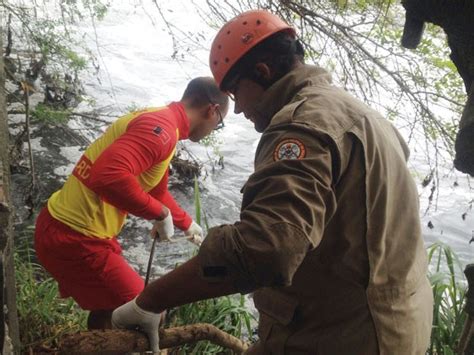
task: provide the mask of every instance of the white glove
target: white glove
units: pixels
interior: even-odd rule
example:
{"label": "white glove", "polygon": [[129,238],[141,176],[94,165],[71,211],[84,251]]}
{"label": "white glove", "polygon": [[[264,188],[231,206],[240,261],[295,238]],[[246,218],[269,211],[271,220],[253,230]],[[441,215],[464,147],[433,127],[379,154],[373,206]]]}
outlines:
{"label": "white glove", "polygon": [[193,220],[190,226],[184,233],[187,236],[194,236],[196,235],[200,237],[201,239],[203,236],[203,231],[201,227],[194,221]]}
{"label": "white glove", "polygon": [[139,330],[147,334],[149,341],[150,347],[153,352],[159,352],[159,326],[161,317],[161,313],[155,313],[143,310],[136,303],[136,298],[113,310],[111,322],[113,328],[124,329],[135,329],[138,327]]}
{"label": "white glove", "polygon": [[168,214],[164,219],[160,220],[156,220],[151,231],[151,237],[154,238],[158,232],[158,237],[159,237],[158,241],[165,241],[170,240],[170,239],[174,234],[174,227],[171,213],[168,210]]}

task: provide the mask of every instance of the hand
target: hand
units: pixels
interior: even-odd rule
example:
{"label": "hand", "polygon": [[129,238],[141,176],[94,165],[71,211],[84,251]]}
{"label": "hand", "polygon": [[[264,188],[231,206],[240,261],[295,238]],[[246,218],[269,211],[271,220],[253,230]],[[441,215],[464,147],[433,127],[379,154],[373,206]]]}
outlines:
{"label": "hand", "polygon": [[159,352],[159,327],[161,315],[160,313],[155,313],[143,310],[136,303],[136,298],[135,298],[114,310],[112,314],[112,327],[120,329],[138,329],[147,334],[149,341],[151,350],[154,352]]}
{"label": "hand", "polygon": [[196,235],[200,237],[202,240],[203,235],[203,231],[201,227],[194,221],[193,220],[190,226],[184,233],[185,235],[189,237],[193,237]]}
{"label": "hand", "polygon": [[174,234],[174,227],[171,213],[167,209],[167,214],[165,218],[161,220],[156,220],[151,231],[151,237],[154,238],[158,235],[159,238],[158,241],[163,241],[170,240],[170,239]]}

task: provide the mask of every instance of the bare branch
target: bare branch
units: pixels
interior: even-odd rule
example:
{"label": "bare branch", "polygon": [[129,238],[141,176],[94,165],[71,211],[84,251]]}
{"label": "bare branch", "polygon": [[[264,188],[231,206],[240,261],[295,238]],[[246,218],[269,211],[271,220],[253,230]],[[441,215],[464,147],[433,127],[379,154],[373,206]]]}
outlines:
{"label": "bare branch", "polygon": [[[120,352],[120,353],[141,352],[145,351],[149,349],[149,343],[147,338],[144,334],[137,331],[127,330],[98,330],[65,335],[60,341],[60,345],[59,352],[63,354],[90,354]],[[241,354],[248,348],[248,344],[221,330],[210,324],[195,324],[174,328],[160,329],[160,349],[171,348],[203,340],[207,340],[224,347],[233,350],[236,354]]]}

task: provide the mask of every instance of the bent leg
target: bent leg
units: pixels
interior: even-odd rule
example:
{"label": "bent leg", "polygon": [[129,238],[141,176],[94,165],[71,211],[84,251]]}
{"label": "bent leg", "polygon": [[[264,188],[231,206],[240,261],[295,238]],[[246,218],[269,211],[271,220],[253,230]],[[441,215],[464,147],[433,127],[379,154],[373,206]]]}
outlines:
{"label": "bent leg", "polygon": [[121,247],[115,239],[102,239],[84,236],[53,218],[44,208],[37,221],[35,235],[35,247],[38,258],[45,268],[56,280],[62,297],[72,297],[82,309],[92,311],[88,322],[91,327],[106,327],[112,310],[136,297],[144,289],[144,281],[121,255]]}
{"label": "bent leg", "polygon": [[90,311],[87,321],[87,326],[89,330],[98,329],[111,329],[112,327],[111,320],[112,310],[97,310],[93,311]]}

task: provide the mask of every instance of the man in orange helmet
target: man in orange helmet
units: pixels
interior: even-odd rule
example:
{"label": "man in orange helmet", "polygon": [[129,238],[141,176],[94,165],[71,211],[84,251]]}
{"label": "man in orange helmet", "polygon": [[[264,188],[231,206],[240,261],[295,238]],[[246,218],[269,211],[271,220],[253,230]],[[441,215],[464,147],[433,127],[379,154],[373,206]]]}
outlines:
{"label": "man in orange helmet", "polygon": [[235,100],[235,112],[244,114],[262,134],[255,156],[255,171],[244,186],[240,221],[210,229],[196,257],[149,285],[137,298],[114,311],[112,321],[118,327],[137,325],[149,335],[153,349],[158,349],[157,330],[160,312],[167,308],[203,299],[239,292],[243,294],[253,292],[255,305],[259,312],[259,341],[249,349],[248,354],[423,354],[428,346],[431,330],[433,298],[427,276],[427,260],[420,228],[417,188],[406,165],[408,147],[394,127],[377,113],[344,91],[331,85],[331,76],[323,69],[304,64],[304,52],[294,30],[277,16],[262,10],[244,12],[225,24],[214,39],[210,56],[210,67],[219,86]]}

